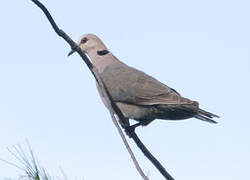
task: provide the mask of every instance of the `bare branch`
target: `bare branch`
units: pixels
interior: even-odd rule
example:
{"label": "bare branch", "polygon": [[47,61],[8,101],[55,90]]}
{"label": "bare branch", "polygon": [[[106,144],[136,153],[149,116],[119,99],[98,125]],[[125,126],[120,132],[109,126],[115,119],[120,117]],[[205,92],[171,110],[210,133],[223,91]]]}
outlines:
{"label": "bare branch", "polygon": [[[103,96],[106,100],[110,114],[112,118],[112,120],[116,127],[129,153],[136,167],[136,168],[144,180],[148,180],[147,176],[144,174],[137,161],[124,135],[114,115],[115,114],[116,114],[121,122],[126,122],[124,117],[121,111],[118,107],[114,102],[108,90],[102,80],[96,68],[95,67],[84,53],[76,43],[61,29],[59,29],[59,28],[52,17],[47,9],[40,1],[36,0],[32,0],[44,13],[48,19],[52,26],[55,32],[67,42],[71,47],[74,50],[79,54],[86,64],[95,78],[101,90],[101,92]],[[140,140],[134,131],[132,133],[130,128],[128,127],[123,127],[125,130],[130,132],[130,136],[141,150],[144,154],[155,166],[167,180],[174,180],[174,178],[170,176],[170,175],[155,157],[151,154]]]}

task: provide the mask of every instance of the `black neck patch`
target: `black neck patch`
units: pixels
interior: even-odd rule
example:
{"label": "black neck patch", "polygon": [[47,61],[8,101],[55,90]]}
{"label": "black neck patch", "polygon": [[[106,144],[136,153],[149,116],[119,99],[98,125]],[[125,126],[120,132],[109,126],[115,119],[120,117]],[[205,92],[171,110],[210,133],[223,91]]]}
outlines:
{"label": "black neck patch", "polygon": [[101,51],[97,51],[97,53],[99,56],[103,56],[109,53],[111,53],[107,50],[99,50]]}

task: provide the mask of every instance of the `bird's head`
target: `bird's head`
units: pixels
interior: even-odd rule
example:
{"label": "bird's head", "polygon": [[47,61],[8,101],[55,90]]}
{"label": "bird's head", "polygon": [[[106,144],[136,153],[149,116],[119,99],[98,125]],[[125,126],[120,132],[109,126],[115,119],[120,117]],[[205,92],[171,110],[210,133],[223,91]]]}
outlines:
{"label": "bird's head", "polygon": [[[104,44],[96,35],[92,34],[85,34],[87,35],[83,35],[79,38],[78,43],[77,43],[79,47],[80,47],[82,51],[86,53],[90,56],[93,54],[95,54],[99,51],[107,50],[106,46]],[[76,50],[72,50],[68,55],[70,55],[74,53],[75,51]]]}

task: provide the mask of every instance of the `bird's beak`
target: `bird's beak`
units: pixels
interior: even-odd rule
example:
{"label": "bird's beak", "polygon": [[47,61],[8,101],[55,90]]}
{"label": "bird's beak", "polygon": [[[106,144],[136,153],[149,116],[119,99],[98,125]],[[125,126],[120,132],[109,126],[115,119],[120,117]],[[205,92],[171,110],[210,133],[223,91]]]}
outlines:
{"label": "bird's beak", "polygon": [[77,50],[73,49],[68,53],[68,57],[69,56],[76,52],[76,51]]}

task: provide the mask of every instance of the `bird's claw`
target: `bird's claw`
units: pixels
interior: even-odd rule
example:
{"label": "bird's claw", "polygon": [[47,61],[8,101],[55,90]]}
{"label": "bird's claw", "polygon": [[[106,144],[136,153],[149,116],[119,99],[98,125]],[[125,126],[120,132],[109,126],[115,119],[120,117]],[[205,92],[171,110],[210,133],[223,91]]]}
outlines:
{"label": "bird's claw", "polygon": [[136,127],[140,126],[141,125],[143,124],[140,122],[139,123],[129,126],[125,127],[124,130],[125,128],[125,133],[131,138],[135,132]]}
{"label": "bird's claw", "polygon": [[125,133],[128,135],[126,136],[130,136],[128,137],[131,138],[135,132],[135,129],[136,127],[132,125],[133,126],[129,126],[125,127]]}

